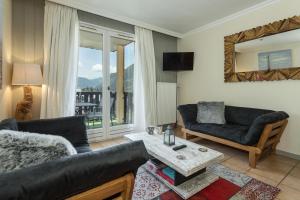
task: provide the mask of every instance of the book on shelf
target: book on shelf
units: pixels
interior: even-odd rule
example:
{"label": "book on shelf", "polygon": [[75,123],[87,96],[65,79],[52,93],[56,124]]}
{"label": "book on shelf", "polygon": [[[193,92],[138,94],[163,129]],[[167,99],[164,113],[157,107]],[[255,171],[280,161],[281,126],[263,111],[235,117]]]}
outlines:
{"label": "book on shelf", "polygon": [[157,170],[156,174],[158,175],[170,183],[170,184],[174,185],[175,184],[175,180],[169,177],[168,175],[164,174],[162,170]]}
{"label": "book on shelf", "polygon": [[155,174],[166,180],[166,181],[172,185],[176,186],[181,184],[188,180],[205,172],[206,170],[206,168],[200,170],[192,175],[188,177],[186,177],[173,169],[170,167],[169,167],[160,161],[156,159],[150,159],[145,166],[148,171],[150,171]]}
{"label": "book on shelf", "polygon": [[166,167],[162,169],[163,174],[167,175],[168,177],[174,180],[175,180],[176,171],[173,169],[169,167]]}

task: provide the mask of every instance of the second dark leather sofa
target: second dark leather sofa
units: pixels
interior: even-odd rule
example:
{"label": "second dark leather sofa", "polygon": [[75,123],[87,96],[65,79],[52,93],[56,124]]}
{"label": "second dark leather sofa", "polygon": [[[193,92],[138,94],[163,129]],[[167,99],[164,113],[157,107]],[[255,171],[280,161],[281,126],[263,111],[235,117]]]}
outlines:
{"label": "second dark leather sofa", "polygon": [[197,104],[188,104],[179,106],[178,109],[182,117],[184,125],[182,131],[186,140],[190,136],[194,136],[203,138],[249,152],[249,165],[254,168],[256,167],[256,163],[263,153],[271,150],[270,152],[274,152],[287,125],[289,115],[282,111],[275,111],[263,109],[229,106],[225,106],[225,114],[226,124],[213,124],[197,123]]}
{"label": "second dark leather sofa", "polygon": [[245,145],[255,145],[258,141],[266,124],[275,122],[286,119],[290,116],[288,114],[282,111],[275,111],[264,109],[251,108],[231,106],[225,106],[225,114],[226,124],[202,124],[196,122],[197,114],[197,104],[188,104],[179,106],[178,109],[183,119],[184,124],[186,128],[190,130],[207,134],[226,139]]}

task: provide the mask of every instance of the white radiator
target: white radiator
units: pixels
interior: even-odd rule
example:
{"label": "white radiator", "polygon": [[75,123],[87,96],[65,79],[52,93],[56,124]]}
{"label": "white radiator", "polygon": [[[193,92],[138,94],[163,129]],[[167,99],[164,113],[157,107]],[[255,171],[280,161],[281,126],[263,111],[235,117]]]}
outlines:
{"label": "white radiator", "polygon": [[157,82],[157,111],[158,125],[162,125],[167,124],[176,123],[177,97],[176,91],[177,89],[176,83]]}

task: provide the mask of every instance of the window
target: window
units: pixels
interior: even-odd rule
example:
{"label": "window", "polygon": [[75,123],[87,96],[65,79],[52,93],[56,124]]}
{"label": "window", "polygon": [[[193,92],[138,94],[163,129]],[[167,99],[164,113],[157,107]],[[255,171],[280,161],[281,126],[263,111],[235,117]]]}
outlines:
{"label": "window", "polygon": [[134,63],[134,42],[130,40],[123,39],[112,37],[111,42],[110,49],[111,47],[110,56],[110,83],[111,97],[110,101],[111,109],[111,114],[112,120],[110,121],[110,125],[113,126],[124,124],[133,124],[133,85]]}
{"label": "window", "polygon": [[99,29],[90,29],[83,27],[80,33],[80,43],[77,84],[76,99],[76,115],[81,115],[85,116],[87,127],[98,137],[108,136],[115,133],[116,128],[118,133],[122,130],[128,129],[129,125],[133,124],[133,112],[134,104],[133,100],[134,60],[134,41],[132,36],[125,37],[126,35],[111,31]]}
{"label": "window", "polygon": [[86,31],[80,31],[80,38],[79,58],[78,69],[77,86],[76,97],[76,115],[84,115],[86,119],[86,123],[88,128],[102,128],[103,126],[103,75],[102,71],[103,61],[103,47],[102,43],[103,37],[101,34],[94,33]]}

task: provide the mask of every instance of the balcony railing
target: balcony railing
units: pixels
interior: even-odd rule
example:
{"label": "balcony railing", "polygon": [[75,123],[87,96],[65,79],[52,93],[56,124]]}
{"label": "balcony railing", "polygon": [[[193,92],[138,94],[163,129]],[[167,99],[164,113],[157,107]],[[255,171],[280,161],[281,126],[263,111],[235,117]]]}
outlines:
{"label": "balcony railing", "polygon": [[[76,93],[76,109],[75,111],[76,115],[83,115],[86,119],[86,123],[87,127],[92,129],[97,128],[101,128],[103,124],[103,97],[102,92],[97,92],[83,91]],[[122,120],[117,114],[116,96],[116,92],[110,92],[110,125],[112,126],[124,124],[133,124],[133,93],[124,92],[124,100],[122,100],[124,111]]]}

